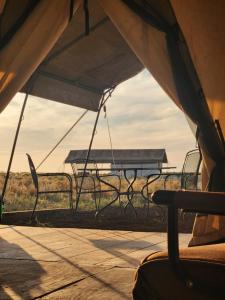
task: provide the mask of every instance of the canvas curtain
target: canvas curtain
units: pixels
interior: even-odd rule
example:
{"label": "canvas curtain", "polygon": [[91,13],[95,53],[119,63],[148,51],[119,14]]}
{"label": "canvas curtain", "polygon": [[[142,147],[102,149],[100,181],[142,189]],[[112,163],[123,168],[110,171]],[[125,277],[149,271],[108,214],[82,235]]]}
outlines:
{"label": "canvas curtain", "polygon": [[2,13],[5,6],[5,4],[6,0],[0,0],[0,15]]}
{"label": "canvas curtain", "polygon": [[[71,1],[67,0],[58,0],[50,1],[40,0],[21,26],[15,33],[7,44],[0,51],[0,112],[2,111],[13,97],[24,85],[52,48],[67,25],[68,24],[71,12]],[[79,6],[81,1],[81,0],[76,0],[73,7],[74,13]],[[3,7],[4,2],[1,1]]]}
{"label": "canvas curtain", "polygon": [[[224,83],[225,79],[225,55],[224,51],[225,47],[225,21],[224,17],[225,7],[225,2],[222,0],[215,1],[203,0],[184,2],[186,1],[173,0],[172,5],[178,21],[186,39],[191,55],[192,60],[194,64],[203,89],[205,94],[209,109],[212,116],[213,120],[219,120],[223,135],[225,137],[225,87]],[[192,245],[199,244],[212,241],[219,240],[225,237],[225,217],[217,216],[213,216],[201,217],[199,216],[196,221],[193,234]],[[203,188],[205,188],[213,168],[213,162],[206,156],[203,174]],[[221,177],[224,176],[225,168],[222,162],[222,172]]]}
{"label": "canvas curtain", "polygon": [[[191,77],[188,69],[184,69],[182,64],[183,60],[179,61],[182,45],[177,46],[172,39],[168,38],[164,32],[147,23],[121,0],[111,1],[103,0],[99,0],[104,9],[135,53],[177,105],[182,108],[200,128],[200,134],[199,139],[201,147],[203,151],[204,162],[203,175],[204,181],[203,190],[207,184],[216,164],[216,177],[213,183],[212,190],[223,190],[224,186],[224,151],[217,131],[213,122],[215,118],[219,119],[223,132],[224,130],[224,98],[225,94],[223,82],[225,78],[224,73],[225,68],[220,69],[224,64],[224,57],[223,53],[224,45],[224,22],[222,14],[225,10],[225,1],[219,1],[216,6],[210,1],[172,1],[172,6],[191,55],[191,59],[187,65],[193,64],[194,70],[198,73],[192,72]],[[198,218],[195,225],[193,244],[197,244],[219,239],[225,237],[224,218],[209,216]],[[218,77],[220,77],[221,86],[217,91]],[[215,54],[217,54],[218,63],[215,65]],[[211,79],[212,75],[214,79],[212,83]],[[208,107],[205,101],[205,99],[208,103]],[[202,92],[199,87],[203,88]],[[218,52],[217,45],[220,50]],[[207,11],[206,15],[203,14]]]}

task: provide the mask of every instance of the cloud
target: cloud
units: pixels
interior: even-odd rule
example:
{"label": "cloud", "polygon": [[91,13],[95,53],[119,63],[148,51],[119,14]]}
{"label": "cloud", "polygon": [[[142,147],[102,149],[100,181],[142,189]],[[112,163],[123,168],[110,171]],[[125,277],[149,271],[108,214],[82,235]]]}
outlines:
{"label": "cloud", "polygon": [[[107,103],[107,111],[114,148],[166,148],[171,165],[181,166],[185,153],[195,145],[194,139],[183,114],[159,86],[152,76],[145,70],[139,74],[134,78],[127,81],[117,87],[112,96]],[[35,161],[39,162],[78,118],[82,114],[84,110],[82,109],[34,97],[29,97],[19,138],[12,170],[27,170],[27,164],[25,154],[27,152],[31,153]],[[69,150],[87,148],[88,146],[96,114],[93,111],[88,113],[43,166],[42,171],[58,171],[59,164],[61,165]],[[5,170],[9,155],[24,95],[19,93],[0,116],[0,134],[2,142],[0,148],[0,170]],[[106,121],[102,112],[99,122],[93,145],[96,148],[109,148],[109,139]]]}

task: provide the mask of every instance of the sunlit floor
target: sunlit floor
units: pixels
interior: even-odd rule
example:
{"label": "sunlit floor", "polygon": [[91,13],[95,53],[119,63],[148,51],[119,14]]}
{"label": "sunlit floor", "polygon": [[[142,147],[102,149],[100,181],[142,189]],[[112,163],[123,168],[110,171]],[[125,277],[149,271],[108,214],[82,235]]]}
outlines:
{"label": "sunlit floor", "polygon": [[[141,260],[150,253],[153,252],[166,249],[166,233],[140,232],[106,230],[86,229],[64,228],[29,227],[0,225],[0,276],[1,280],[0,299],[77,299],[132,299],[132,288],[136,269]],[[190,234],[180,234],[180,245],[185,246],[190,238]]]}

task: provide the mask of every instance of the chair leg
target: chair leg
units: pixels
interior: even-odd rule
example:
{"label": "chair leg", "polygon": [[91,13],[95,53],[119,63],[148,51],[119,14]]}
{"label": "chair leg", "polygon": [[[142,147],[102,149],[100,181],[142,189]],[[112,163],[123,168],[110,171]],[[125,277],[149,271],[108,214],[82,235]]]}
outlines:
{"label": "chair leg", "polygon": [[69,207],[72,211],[73,210],[73,206],[72,195],[72,191],[70,191],[69,194]]}
{"label": "chair leg", "polygon": [[124,209],[121,199],[120,194],[118,200],[119,200],[120,212],[121,215],[125,213],[124,210]]}
{"label": "chair leg", "polygon": [[151,193],[147,193],[147,212],[146,216],[148,219],[149,215],[150,208],[151,198]]}
{"label": "chair leg", "polygon": [[100,191],[98,198],[98,204],[97,211],[99,211],[101,204],[102,195]]}
{"label": "chair leg", "polygon": [[96,208],[96,213],[99,211],[101,203],[102,196],[101,189],[101,185],[99,181],[96,186],[95,184],[94,187],[94,191],[98,191],[100,192],[95,194]]}
{"label": "chair leg", "polygon": [[37,191],[36,196],[35,202],[31,217],[31,221],[33,221],[34,216],[36,209],[39,197],[39,193]]}
{"label": "chair leg", "polygon": [[150,200],[148,198],[147,209],[147,219],[149,216],[150,204]]}
{"label": "chair leg", "polygon": [[97,203],[97,198],[96,193],[92,193],[93,199],[94,197],[95,207],[96,212],[97,214],[100,204],[100,197],[102,196],[99,196],[99,200]]}
{"label": "chair leg", "polygon": [[78,207],[78,193],[76,193],[76,197],[75,210],[74,210],[76,214]]}

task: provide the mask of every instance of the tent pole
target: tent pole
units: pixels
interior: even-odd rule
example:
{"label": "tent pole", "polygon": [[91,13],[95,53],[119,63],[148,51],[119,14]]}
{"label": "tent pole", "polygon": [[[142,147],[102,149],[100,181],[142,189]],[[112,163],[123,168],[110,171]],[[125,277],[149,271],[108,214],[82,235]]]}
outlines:
{"label": "tent pole", "polygon": [[[80,196],[82,189],[83,184],[86,171],[87,166],[89,159],[90,153],[91,151],[94,138],[100,114],[102,108],[105,104],[109,97],[111,97],[112,91],[113,93],[114,88],[113,88],[104,93],[101,99],[101,101],[97,113],[93,129],[91,139],[89,145],[87,156],[85,162],[85,164],[81,180],[81,184],[80,185],[79,190],[76,201],[75,212],[77,211],[80,199]],[[106,98],[106,96],[107,92],[108,94]]]}
{"label": "tent pole", "polygon": [[2,220],[3,211],[4,203],[4,198],[7,187],[8,182],[11,168],[12,163],[14,155],[20,129],[23,117],[24,112],[26,105],[28,97],[28,91],[25,95],[24,101],[22,107],[19,119],[17,126],[16,134],[15,135],[13,144],[9,161],[5,179],[3,187],[2,194],[0,198],[0,223]]}
{"label": "tent pole", "polygon": [[79,205],[80,197],[81,192],[85,175],[87,166],[89,159],[90,154],[93,142],[99,118],[102,106],[102,104],[104,101],[104,95],[101,100],[101,102],[98,110],[97,113],[94,125],[92,132],[91,140],[90,141],[87,156],[85,162],[84,170],[82,175],[81,182],[79,189],[78,195],[77,195],[75,211],[77,211],[78,205]]}
{"label": "tent pole", "polygon": [[85,110],[82,114],[76,121],[63,136],[49,152],[39,164],[36,168],[37,171],[40,167],[54,151],[67,136],[72,130],[86,114],[87,114],[88,110]]}

